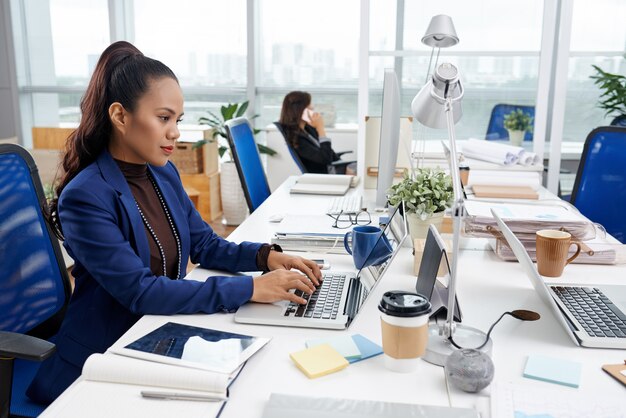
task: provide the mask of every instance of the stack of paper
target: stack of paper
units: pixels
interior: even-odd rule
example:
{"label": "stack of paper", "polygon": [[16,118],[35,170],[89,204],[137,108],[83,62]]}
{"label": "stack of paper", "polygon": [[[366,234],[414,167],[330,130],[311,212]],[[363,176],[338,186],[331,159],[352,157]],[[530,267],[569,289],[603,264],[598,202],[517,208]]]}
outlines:
{"label": "stack of paper", "polygon": [[483,201],[469,200],[465,202],[466,215],[464,232],[470,236],[492,238],[497,235],[498,229],[496,222],[491,213],[491,209],[495,210],[502,218],[516,235],[521,238],[534,239],[536,231],[544,229],[564,229],[578,239],[585,241],[595,238],[595,226],[574,208],[564,203],[557,202],[553,203],[541,202],[536,204],[530,203],[498,203]]}
{"label": "stack of paper", "polygon": [[[626,245],[610,243],[605,239],[598,237],[592,240],[581,242],[581,253],[571,262],[581,264],[617,264],[626,263]],[[510,247],[503,237],[499,237],[494,241],[490,241],[491,246],[498,257],[506,261],[518,261]],[[527,252],[532,260],[536,262],[536,241],[534,237],[523,236],[519,237]],[[569,250],[568,258],[576,252],[576,248],[573,244]]]}
{"label": "stack of paper", "polygon": [[482,185],[499,186],[526,186],[534,190],[538,190],[541,186],[541,173],[534,171],[522,171],[500,170],[470,170],[468,181],[468,186],[478,186]]}
{"label": "stack of paper", "polygon": [[576,388],[579,386],[581,371],[581,365],[580,363],[557,358],[548,357],[539,355],[532,355],[527,357],[527,362],[522,376],[529,378]]}

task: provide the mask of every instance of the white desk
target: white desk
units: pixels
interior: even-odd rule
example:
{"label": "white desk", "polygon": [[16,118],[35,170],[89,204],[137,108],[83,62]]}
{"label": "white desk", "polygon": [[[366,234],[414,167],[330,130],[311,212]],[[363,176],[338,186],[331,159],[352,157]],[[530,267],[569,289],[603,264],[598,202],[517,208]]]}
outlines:
{"label": "white desk", "polygon": [[[385,370],[381,356],[353,364],[343,371],[316,379],[310,380],[295,367],[287,354],[303,349],[305,339],[334,335],[340,332],[361,333],[377,343],[381,342],[379,317],[377,306],[383,292],[390,289],[414,289],[415,279],[412,273],[412,256],[409,248],[403,248],[386,276],[371,295],[364,308],[347,331],[318,330],[236,324],[232,314],[161,316],[145,316],[117,342],[125,344],[170,320],[247,334],[273,337],[269,344],[249,360],[241,375],[231,388],[231,398],[224,410],[222,417],[260,417],[271,392],[441,405],[450,405],[442,368],[423,362],[415,373],[399,374]],[[624,387],[601,370],[602,363],[622,363],[625,351],[578,348],[569,338],[548,308],[542,303],[518,264],[502,262],[491,251],[475,250],[461,250],[459,260],[458,295],[466,324],[484,330],[505,310],[528,309],[540,312],[541,321],[525,323],[509,318],[502,321],[492,335],[494,346],[493,357],[497,381],[523,382],[538,387],[555,388],[552,384],[521,378],[527,354],[539,354],[577,361],[583,364],[580,389],[566,389],[586,394],[601,393],[623,397]],[[289,195],[285,183],[230,236],[233,241],[252,240],[268,242],[276,225],[268,222],[269,216],[275,213],[319,214],[325,211],[330,197]],[[597,278],[598,283],[615,283],[626,275],[626,266],[568,265],[563,280],[575,282]],[[471,406],[490,392],[488,388],[480,395],[472,395],[451,389],[452,406]],[[340,255],[324,255],[331,261],[333,269],[352,269],[351,258]],[[195,269],[187,278],[203,280],[208,274],[207,270]],[[72,386],[54,404],[73,391]],[[141,397],[137,402],[137,414],[141,411]]]}

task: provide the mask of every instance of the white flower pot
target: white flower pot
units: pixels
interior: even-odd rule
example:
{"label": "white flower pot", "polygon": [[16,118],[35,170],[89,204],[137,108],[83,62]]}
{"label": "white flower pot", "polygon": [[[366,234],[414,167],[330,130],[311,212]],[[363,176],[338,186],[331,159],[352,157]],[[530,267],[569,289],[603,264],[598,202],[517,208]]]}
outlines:
{"label": "white flower pot", "polygon": [[409,231],[411,239],[411,245],[415,239],[426,239],[429,227],[432,223],[439,231],[443,222],[444,211],[437,212],[423,221],[418,214],[413,213],[409,213],[407,217],[408,221]]}
{"label": "white flower pot", "polygon": [[235,163],[231,161],[221,163],[220,188],[223,212],[224,222],[227,225],[239,225],[245,220],[248,214],[248,209],[244,194]]}
{"label": "white flower pot", "polygon": [[517,146],[521,146],[523,142],[525,134],[525,131],[517,130],[507,130],[509,135],[509,139],[512,145]]}

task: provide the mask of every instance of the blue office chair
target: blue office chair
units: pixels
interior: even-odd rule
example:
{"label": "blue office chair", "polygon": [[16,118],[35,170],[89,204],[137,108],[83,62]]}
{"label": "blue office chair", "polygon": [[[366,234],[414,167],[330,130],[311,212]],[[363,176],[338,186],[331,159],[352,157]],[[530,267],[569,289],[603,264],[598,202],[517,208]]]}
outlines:
{"label": "blue office chair", "polygon": [[624,211],[626,204],[626,127],[607,126],[596,128],[587,136],[575,181],[570,202],[583,214],[592,221],[602,224],[608,232],[622,243],[626,243],[626,218]]}
{"label": "blue office chair", "polygon": [[253,130],[245,116],[227,121],[225,125],[229,144],[237,169],[247,203],[251,213],[259,207],[267,198],[271,193],[263,167],[255,140]]}
{"label": "blue office chair", "polygon": [[[287,140],[287,136],[285,131],[282,125],[278,122],[274,122],[274,124],[277,128],[277,129],[281,134],[285,142],[285,144],[292,158],[300,170],[301,173],[306,173],[308,172],[294,148],[292,144]],[[335,174],[345,174],[347,166],[356,162],[356,161],[337,160],[331,163],[330,165],[335,168]],[[345,154],[352,153],[352,151],[335,152],[339,158]]]}
{"label": "blue office chair", "polygon": [[2,268],[0,276],[0,417],[17,416],[33,417],[39,415],[45,407],[29,400],[24,393],[32,380],[41,362],[55,352],[54,344],[45,340],[55,335],[62,320],[70,295],[70,282],[57,239],[44,218],[42,209],[46,203],[38,171],[30,154],[21,146],[10,144],[0,144],[0,264]]}
{"label": "blue office chair", "polygon": [[[504,120],[505,116],[514,111],[520,109],[534,120],[535,112],[535,107],[533,106],[502,104],[498,104],[493,107],[490,118],[485,140],[504,140],[508,139],[508,133],[504,126]],[[532,132],[526,131],[524,139],[526,141],[532,141],[533,137]]]}

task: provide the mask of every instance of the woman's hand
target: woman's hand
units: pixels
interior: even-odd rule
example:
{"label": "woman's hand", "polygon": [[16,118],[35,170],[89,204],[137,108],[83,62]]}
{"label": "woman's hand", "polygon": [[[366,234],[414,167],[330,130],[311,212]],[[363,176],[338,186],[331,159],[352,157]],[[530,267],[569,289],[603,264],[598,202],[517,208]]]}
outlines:
{"label": "woman's hand", "polygon": [[323,116],[318,112],[310,111],[309,114],[310,121],[309,124],[315,128],[318,132],[318,133],[321,137],[325,137],[326,136]]}
{"label": "woman's hand", "polygon": [[278,269],[255,278],[253,281],[253,294],[250,300],[256,302],[270,303],[284,300],[288,300],[300,304],[307,304],[306,300],[288,291],[291,289],[298,289],[309,294],[313,293],[315,288],[311,282],[307,277],[300,273],[281,269]]}
{"label": "woman's hand", "polygon": [[278,251],[270,251],[267,261],[267,265],[270,270],[284,269],[288,271],[292,269],[297,269],[306,275],[315,286],[319,286],[322,276],[319,266],[311,260],[296,256],[292,256]]}

